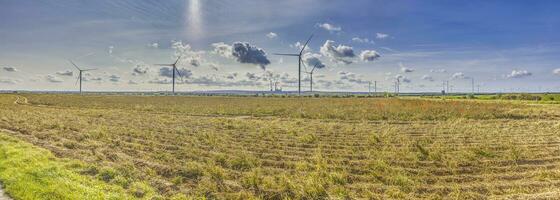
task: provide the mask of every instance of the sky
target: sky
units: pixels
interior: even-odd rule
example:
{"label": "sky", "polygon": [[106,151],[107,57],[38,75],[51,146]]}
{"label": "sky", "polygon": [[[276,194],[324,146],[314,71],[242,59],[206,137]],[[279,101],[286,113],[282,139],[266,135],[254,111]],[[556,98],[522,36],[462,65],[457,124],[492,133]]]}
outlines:
{"label": "sky", "polygon": [[393,0],[389,1],[367,0],[285,0],[281,1],[219,0],[169,0],[165,1],[145,0],[46,0],[38,1],[16,0],[0,0],[0,90],[76,91],[78,71],[68,60],[73,60],[81,69],[97,69],[84,73],[83,86],[85,91],[171,91],[172,68],[153,65],[173,63],[180,55],[177,91],[232,90],[270,90],[270,82],[285,91],[297,91],[298,57],[274,55],[278,53],[297,54],[312,33],[313,37],[303,52],[302,90],[309,91],[309,71],[315,66],[313,73],[314,90],[327,91],[368,91],[368,82],[377,82],[377,91],[392,91],[398,79],[401,92],[440,92],[444,81],[449,81],[451,92],[471,92],[474,81],[475,90],[482,92],[560,92],[560,1],[475,0],[437,1]]}

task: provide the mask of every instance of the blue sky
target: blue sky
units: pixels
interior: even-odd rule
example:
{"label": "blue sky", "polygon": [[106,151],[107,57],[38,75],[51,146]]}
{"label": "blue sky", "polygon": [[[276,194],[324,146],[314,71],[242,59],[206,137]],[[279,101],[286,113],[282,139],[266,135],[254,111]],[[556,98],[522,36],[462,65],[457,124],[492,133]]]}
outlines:
{"label": "blue sky", "polygon": [[[102,91],[136,90],[143,91],[170,90],[169,77],[165,70],[151,64],[172,62],[179,54],[183,56],[179,67],[185,75],[177,89],[183,91],[230,89],[267,90],[271,79],[285,90],[296,90],[297,58],[276,56],[272,53],[296,53],[300,47],[295,43],[303,42],[312,32],[315,36],[306,52],[307,63],[320,62],[326,67],[316,70],[314,79],[317,90],[367,91],[367,81],[377,81],[381,91],[391,91],[397,78],[402,82],[401,91],[439,91],[443,81],[450,81],[454,91],[471,91],[471,77],[485,91],[560,91],[560,16],[560,1],[388,1],[296,0],[274,1],[177,0],[163,1],[130,0],[112,1],[45,0],[40,1],[0,0],[0,89],[52,90],[75,90],[77,73],[67,60],[71,59],[83,68],[99,68],[85,75],[85,90]],[[232,55],[232,47],[236,44],[244,44],[251,52],[245,58]],[[253,58],[267,59],[271,63],[261,64]],[[306,75],[304,89],[309,86]]]}

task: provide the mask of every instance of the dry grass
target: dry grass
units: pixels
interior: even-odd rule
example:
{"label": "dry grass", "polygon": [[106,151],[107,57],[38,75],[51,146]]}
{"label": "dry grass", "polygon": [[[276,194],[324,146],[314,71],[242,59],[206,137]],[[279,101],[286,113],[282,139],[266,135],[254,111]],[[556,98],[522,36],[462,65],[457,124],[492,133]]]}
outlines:
{"label": "dry grass", "polygon": [[492,102],[403,99],[265,98],[87,96],[55,95],[27,95],[27,105],[13,104],[17,96],[3,95],[0,99],[0,128],[15,131],[14,136],[50,150],[60,157],[77,159],[92,164],[86,174],[130,190],[135,182],[146,182],[164,197],[181,197],[286,199],[357,198],[375,199],[398,198],[449,198],[458,199],[548,197],[556,198],[560,197],[557,189],[560,185],[560,108],[556,105],[528,105]]}

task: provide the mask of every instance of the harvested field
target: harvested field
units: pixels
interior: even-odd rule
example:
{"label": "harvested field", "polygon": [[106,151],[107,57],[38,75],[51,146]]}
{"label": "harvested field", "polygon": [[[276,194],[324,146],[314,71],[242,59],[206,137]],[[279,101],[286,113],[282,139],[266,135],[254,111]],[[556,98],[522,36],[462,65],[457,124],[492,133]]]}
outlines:
{"label": "harvested field", "polygon": [[[200,197],[226,199],[320,199],[324,198],[343,199],[437,199],[441,198],[468,199],[496,198],[501,199],[560,198],[560,145],[560,105],[533,105],[496,101],[456,100],[434,100],[382,98],[269,98],[243,97],[155,97],[121,96],[33,95],[1,95],[0,100],[0,128],[10,135],[51,151],[58,157],[79,160],[89,164],[75,169],[80,173],[123,188],[138,198],[161,197],[166,198]],[[158,192],[150,196],[136,192],[138,183],[144,183]]]}

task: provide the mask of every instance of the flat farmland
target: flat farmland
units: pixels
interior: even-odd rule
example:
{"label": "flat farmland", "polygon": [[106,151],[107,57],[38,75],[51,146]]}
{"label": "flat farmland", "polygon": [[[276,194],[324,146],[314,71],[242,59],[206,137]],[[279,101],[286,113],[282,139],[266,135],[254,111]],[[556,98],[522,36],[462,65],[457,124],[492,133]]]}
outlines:
{"label": "flat farmland", "polygon": [[133,198],[154,199],[436,199],[560,199],[560,105],[534,105],[527,102],[460,100],[428,100],[416,98],[365,98],[225,97],[49,95],[28,94],[10,95],[0,95],[0,132],[53,153],[56,158],[79,161],[71,170],[86,177],[120,188]]}

